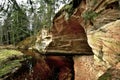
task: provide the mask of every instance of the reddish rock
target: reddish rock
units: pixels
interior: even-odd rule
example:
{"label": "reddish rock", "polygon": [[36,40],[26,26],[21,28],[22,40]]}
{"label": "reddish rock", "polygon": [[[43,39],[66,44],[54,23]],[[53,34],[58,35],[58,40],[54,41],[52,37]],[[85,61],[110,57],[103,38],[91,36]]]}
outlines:
{"label": "reddish rock", "polygon": [[94,61],[93,56],[76,56],[72,59],[74,59],[74,66],[75,76],[75,80],[97,80],[96,73],[97,73],[94,68]]}
{"label": "reddish rock", "polygon": [[[51,29],[51,32],[53,36],[52,41],[52,42],[47,48],[47,50],[46,48],[48,55],[50,51],[50,53],[52,53],[59,52],[57,53],[76,54],[92,54],[91,52],[91,48],[89,46],[87,42],[87,39],[86,34],[83,28],[80,24],[81,19],[80,16],[83,9],[82,8],[78,8],[74,10],[74,13],[70,16],[69,16],[70,14],[64,10],[64,9],[63,7],[63,11],[60,11],[57,13],[53,21],[53,25]],[[60,14],[60,16],[56,16],[59,14]]]}
{"label": "reddish rock", "polygon": [[33,79],[40,80],[46,80],[51,79],[49,78],[53,75],[52,74],[51,75],[52,71],[49,66],[48,66],[46,62],[37,61],[33,69]]}
{"label": "reddish rock", "polygon": [[73,71],[73,64],[72,60],[71,60],[68,58],[64,56],[48,56],[46,59],[47,63],[49,66],[52,71],[53,69],[53,74],[58,74],[56,75],[52,75],[53,77],[57,76],[55,77],[59,80],[71,80],[73,76],[72,69]]}
{"label": "reddish rock", "polygon": [[[120,60],[120,56],[119,58],[120,52],[120,26],[120,19],[120,14],[119,16],[120,11],[118,8],[118,1],[116,0],[82,0],[81,4],[76,6],[78,7],[77,8],[73,10],[73,13],[69,12],[73,7],[68,8],[67,10],[65,6],[62,10],[57,13],[53,21],[53,25],[50,31],[52,35],[52,40],[50,37],[50,42],[51,42],[47,48],[45,45],[46,53],[47,54],[54,54],[58,55],[62,54],[66,55],[70,54],[74,55],[78,54],[82,54],[82,56],[75,56],[74,59],[75,80],[95,80],[105,72],[106,72],[107,68],[117,64]],[[59,79],[62,80],[67,72],[70,72],[70,67],[65,63],[68,63],[64,57],[60,56],[51,56],[47,58],[48,60],[48,64],[49,64],[51,68],[55,67],[59,69]],[[39,43],[41,43],[40,39],[37,40],[39,48],[34,48],[39,51],[40,47]],[[94,60],[92,53],[91,48],[92,48],[94,55]],[[48,37],[48,41],[49,40],[48,36],[46,36],[45,41]],[[92,56],[88,56],[85,54],[88,54]],[[70,6],[72,5],[68,5],[68,7]],[[44,43],[44,38],[43,41]],[[38,66],[41,64],[37,65]]]}

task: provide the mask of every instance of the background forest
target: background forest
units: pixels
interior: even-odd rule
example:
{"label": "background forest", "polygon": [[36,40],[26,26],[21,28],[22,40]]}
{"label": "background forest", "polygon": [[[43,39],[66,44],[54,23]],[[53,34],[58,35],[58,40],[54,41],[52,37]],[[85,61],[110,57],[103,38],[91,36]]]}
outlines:
{"label": "background forest", "polygon": [[27,37],[33,35],[34,35],[42,28],[46,26],[48,28],[50,28],[52,22],[51,22],[56,12],[65,4],[70,2],[70,0],[0,0],[0,45],[15,44]]}

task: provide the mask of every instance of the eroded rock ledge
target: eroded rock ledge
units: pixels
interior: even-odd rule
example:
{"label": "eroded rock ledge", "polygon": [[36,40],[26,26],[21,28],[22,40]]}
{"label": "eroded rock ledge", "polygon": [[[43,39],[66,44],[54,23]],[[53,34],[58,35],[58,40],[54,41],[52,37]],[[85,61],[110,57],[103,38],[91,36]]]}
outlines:
{"label": "eroded rock ledge", "polygon": [[[120,65],[119,67],[120,59],[120,31],[120,14],[119,4],[118,0],[78,0],[78,2],[74,2],[77,0],[73,0],[71,3],[63,7],[56,15],[53,20],[53,25],[50,31],[51,32],[45,32],[47,33],[45,37],[43,37],[39,35],[35,38],[36,42],[33,44],[31,49],[34,48],[34,50],[38,50],[42,54],[45,48],[46,53],[44,54],[48,55],[50,54],[54,56],[51,56],[46,58],[55,61],[61,59],[65,60],[69,58],[62,56],[68,54],[69,55],[73,54],[72,55],[74,63],[74,74],[75,72],[74,79],[77,80],[98,80],[103,79],[107,80],[116,79],[115,77],[117,76],[117,79],[120,79],[118,76],[120,76]],[[70,67],[69,69],[65,66],[65,70],[68,70],[69,73]],[[62,62],[66,63],[64,61],[60,61],[60,65],[61,63]],[[52,54],[58,55],[59,56],[55,56]],[[46,43],[45,42],[49,42],[50,43]],[[26,48],[28,45],[24,47]],[[41,47],[42,45],[43,47],[42,49]],[[61,57],[60,55],[61,53],[62,55]],[[44,44],[45,43],[44,47],[43,44]],[[106,76],[107,73],[107,78]]]}
{"label": "eroded rock ledge", "polygon": [[[83,28],[80,24],[79,18],[78,15],[81,15],[81,9],[77,8],[74,8],[74,10],[71,4],[69,4],[64,7],[58,12],[53,20],[53,25],[50,32],[51,32],[53,37],[52,39],[53,39],[52,43],[48,46],[46,50],[47,50],[47,53],[52,52],[50,53],[58,52],[62,54],[62,53],[67,54],[92,54],[91,48],[89,46],[87,42],[87,39],[86,34]],[[69,12],[69,10],[73,10],[73,14],[71,15]],[[58,14],[60,15],[57,15]]]}
{"label": "eroded rock ledge", "polygon": [[[52,41],[50,44],[46,49],[47,53],[55,53],[74,54],[74,53],[81,54],[81,53],[84,55],[80,56],[74,56],[73,61],[74,59],[75,78],[75,80],[97,80],[107,69],[112,67],[119,63],[120,59],[119,55],[120,53],[120,19],[120,14],[119,4],[118,0],[89,0],[91,1],[85,0],[81,0],[79,4],[77,4],[77,7],[73,8],[74,4],[71,5],[71,3],[62,8],[56,15],[53,21],[53,25],[51,29],[50,33],[52,33],[53,39],[52,37]],[[87,54],[92,54],[93,51],[94,55],[94,56],[86,56],[86,52]],[[73,4],[74,2],[76,0],[73,0]],[[118,69],[118,73],[120,73],[119,71]],[[72,11],[72,15],[71,13]],[[79,68],[79,72],[78,70]]]}

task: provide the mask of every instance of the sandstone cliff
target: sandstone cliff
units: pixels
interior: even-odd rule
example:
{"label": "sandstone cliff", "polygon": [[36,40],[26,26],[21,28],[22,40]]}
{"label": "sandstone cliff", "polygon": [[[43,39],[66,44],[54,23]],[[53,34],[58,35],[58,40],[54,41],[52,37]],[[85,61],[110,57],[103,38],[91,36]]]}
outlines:
{"label": "sandstone cliff", "polygon": [[[118,76],[120,76],[120,31],[120,2],[119,0],[73,0],[73,1],[63,7],[55,16],[53,20],[53,25],[48,33],[47,29],[43,35],[40,31],[40,35],[39,35],[35,37],[35,41],[29,49],[32,49],[39,52],[39,53],[47,55],[51,54],[52,56],[51,56],[47,58],[53,61],[54,63],[54,61],[65,62],[62,66],[67,62],[65,61],[59,61],[60,59],[65,60],[69,58],[64,57],[69,55],[73,57],[74,65],[73,63],[74,69],[74,79],[77,80],[97,80],[98,78],[102,80],[115,80],[120,79]],[[68,72],[70,71],[70,67],[64,65],[64,69],[59,67],[62,71],[65,70]],[[59,74],[60,77],[63,74]],[[25,46],[25,48],[28,47],[29,46]],[[107,74],[108,72],[107,77],[106,76],[106,72]],[[56,64],[55,62],[56,66],[59,66]],[[72,73],[68,74],[68,75],[72,75],[70,74]],[[70,77],[69,79],[71,79],[71,76]],[[61,78],[58,79],[62,80]],[[58,55],[56,56],[53,55]],[[116,73],[113,72],[115,71]]]}
{"label": "sandstone cliff", "polygon": [[[75,72],[75,80],[95,80],[105,72],[106,72],[107,69],[114,66],[118,63],[119,63],[120,59],[119,54],[120,56],[120,19],[119,21],[120,17],[119,1],[117,0],[79,0],[78,3],[75,4],[75,0],[72,0],[74,1],[67,5],[66,5],[58,12],[54,18],[52,27],[51,32],[53,36],[52,41],[48,47],[46,48],[48,54],[52,53],[74,54],[74,55],[79,54],[81,54],[85,57],[77,56],[73,57],[74,61],[75,65],[74,64]],[[86,55],[90,54],[92,57],[92,51],[94,55],[94,60],[93,58],[89,56],[86,59],[85,55],[88,54]],[[78,73],[78,69],[80,70]],[[85,72],[88,71],[88,73]],[[118,73],[120,73],[119,70]],[[92,76],[89,75],[92,74]],[[83,76],[86,75],[86,77]],[[89,68],[84,68],[87,67]]]}

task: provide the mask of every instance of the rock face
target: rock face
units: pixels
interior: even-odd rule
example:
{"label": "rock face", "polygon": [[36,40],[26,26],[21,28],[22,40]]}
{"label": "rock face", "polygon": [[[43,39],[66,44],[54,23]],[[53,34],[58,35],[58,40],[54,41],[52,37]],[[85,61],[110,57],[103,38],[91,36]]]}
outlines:
{"label": "rock face", "polygon": [[[119,6],[118,1],[114,0],[109,1],[103,0],[105,1],[100,0],[103,2],[98,1],[99,5],[97,8],[96,6],[92,6],[90,8],[87,6],[89,8],[82,13],[83,15],[84,13],[83,18],[87,20],[85,21],[84,19],[81,23],[84,28],[85,29],[88,41],[88,43],[92,49],[92,50],[94,54],[94,63],[96,66],[96,68],[95,68],[98,72],[97,76],[99,77],[101,75],[109,68],[117,64],[120,60],[120,55],[119,57],[120,49],[120,25],[120,19],[119,21],[120,15],[120,9],[117,7]],[[89,3],[92,5],[92,1]],[[106,4],[106,3],[108,4],[103,6],[103,4]],[[94,9],[96,7],[95,11]],[[91,10],[92,8],[92,12]]]}
{"label": "rock face", "polygon": [[78,18],[80,17],[76,17],[76,16],[81,14],[81,10],[75,10],[75,11],[71,17],[69,19],[69,15],[71,15],[66,11],[64,10],[68,9],[72,9],[70,7],[66,7],[68,8],[65,7],[70,5],[71,7],[70,3],[69,5],[67,5],[57,13],[53,21],[53,24],[54,22],[52,29],[51,27],[51,32],[53,37],[52,40],[53,40],[51,44],[49,45],[47,49],[47,53],[53,53],[57,52],[63,54],[61,53],[66,54],[64,53],[69,54],[92,54],[91,52],[91,48],[89,46],[87,42],[87,38],[84,30],[80,24],[79,22],[80,22]]}
{"label": "rock face", "polygon": [[[50,63],[51,64],[56,65],[53,67],[59,68],[59,76],[59,80],[63,80],[64,76],[70,76],[65,80],[69,80],[71,79],[71,73],[66,75],[64,74],[71,72],[69,65],[64,64],[70,62],[65,60],[69,59],[62,55],[74,55],[73,62],[74,60],[74,71],[75,77],[74,75],[75,80],[93,80],[102,79],[109,80],[112,78],[103,78],[106,77],[107,72],[111,74],[107,74],[108,76],[109,77],[113,75],[112,80],[117,79],[113,76],[120,78],[115,74],[119,74],[120,72],[118,68],[120,68],[117,64],[120,62],[120,15],[120,11],[119,7],[120,5],[118,0],[78,0],[76,3],[76,0],[72,0],[74,1],[63,7],[56,15],[53,20],[53,25],[49,33],[45,31],[45,36],[43,39],[41,35],[36,37],[36,43],[33,48],[41,53],[45,50],[45,55],[53,55],[46,58],[47,60],[48,58],[48,65],[50,60],[52,62],[54,63]],[[53,36],[49,36],[49,34],[51,35]],[[43,46],[41,49],[41,45]],[[113,66],[117,66],[117,68],[115,67]],[[47,47],[45,46],[48,45]]]}
{"label": "rock face", "polygon": [[96,78],[97,71],[93,68],[95,67],[93,60],[94,61],[92,54],[91,56],[76,56],[72,59],[74,59],[74,66],[75,76],[75,80],[97,80],[97,76]]}
{"label": "rock face", "polygon": [[[119,54],[120,52],[120,25],[120,13],[119,5],[117,0],[86,0],[82,0],[80,4],[74,9],[73,8],[74,4],[72,7],[64,7],[55,17],[53,21],[53,26],[51,30],[51,32],[53,36],[53,40],[51,44],[49,45],[47,49],[48,53],[54,53],[54,52],[66,54],[72,54],[76,55],[74,53],[80,54],[83,53],[82,58],[80,55],[77,59],[76,57],[74,58],[75,80],[97,80],[97,78],[103,74],[109,68],[117,64],[120,60]],[[94,54],[94,59],[92,59],[91,57],[87,57],[86,59],[85,53],[87,52],[87,54],[91,54],[91,47]],[[71,12],[70,9],[73,9],[73,13],[72,14],[68,13]],[[92,73],[94,76],[91,77],[90,73]],[[85,68],[89,66],[91,68]],[[79,67],[79,71],[78,73],[78,69]],[[74,2],[74,0],[73,0],[73,4]],[[87,78],[88,76],[89,78],[89,79]]]}
{"label": "rock face", "polygon": [[119,46],[120,42],[120,31],[119,33],[120,29],[120,20],[119,20],[109,23],[102,27],[97,30],[93,31],[91,31],[88,35],[87,33],[88,38],[88,42],[92,48],[94,53],[95,63],[97,65],[103,66],[107,68],[108,68],[117,64],[120,60],[120,55],[119,57],[120,51],[120,44]]}

